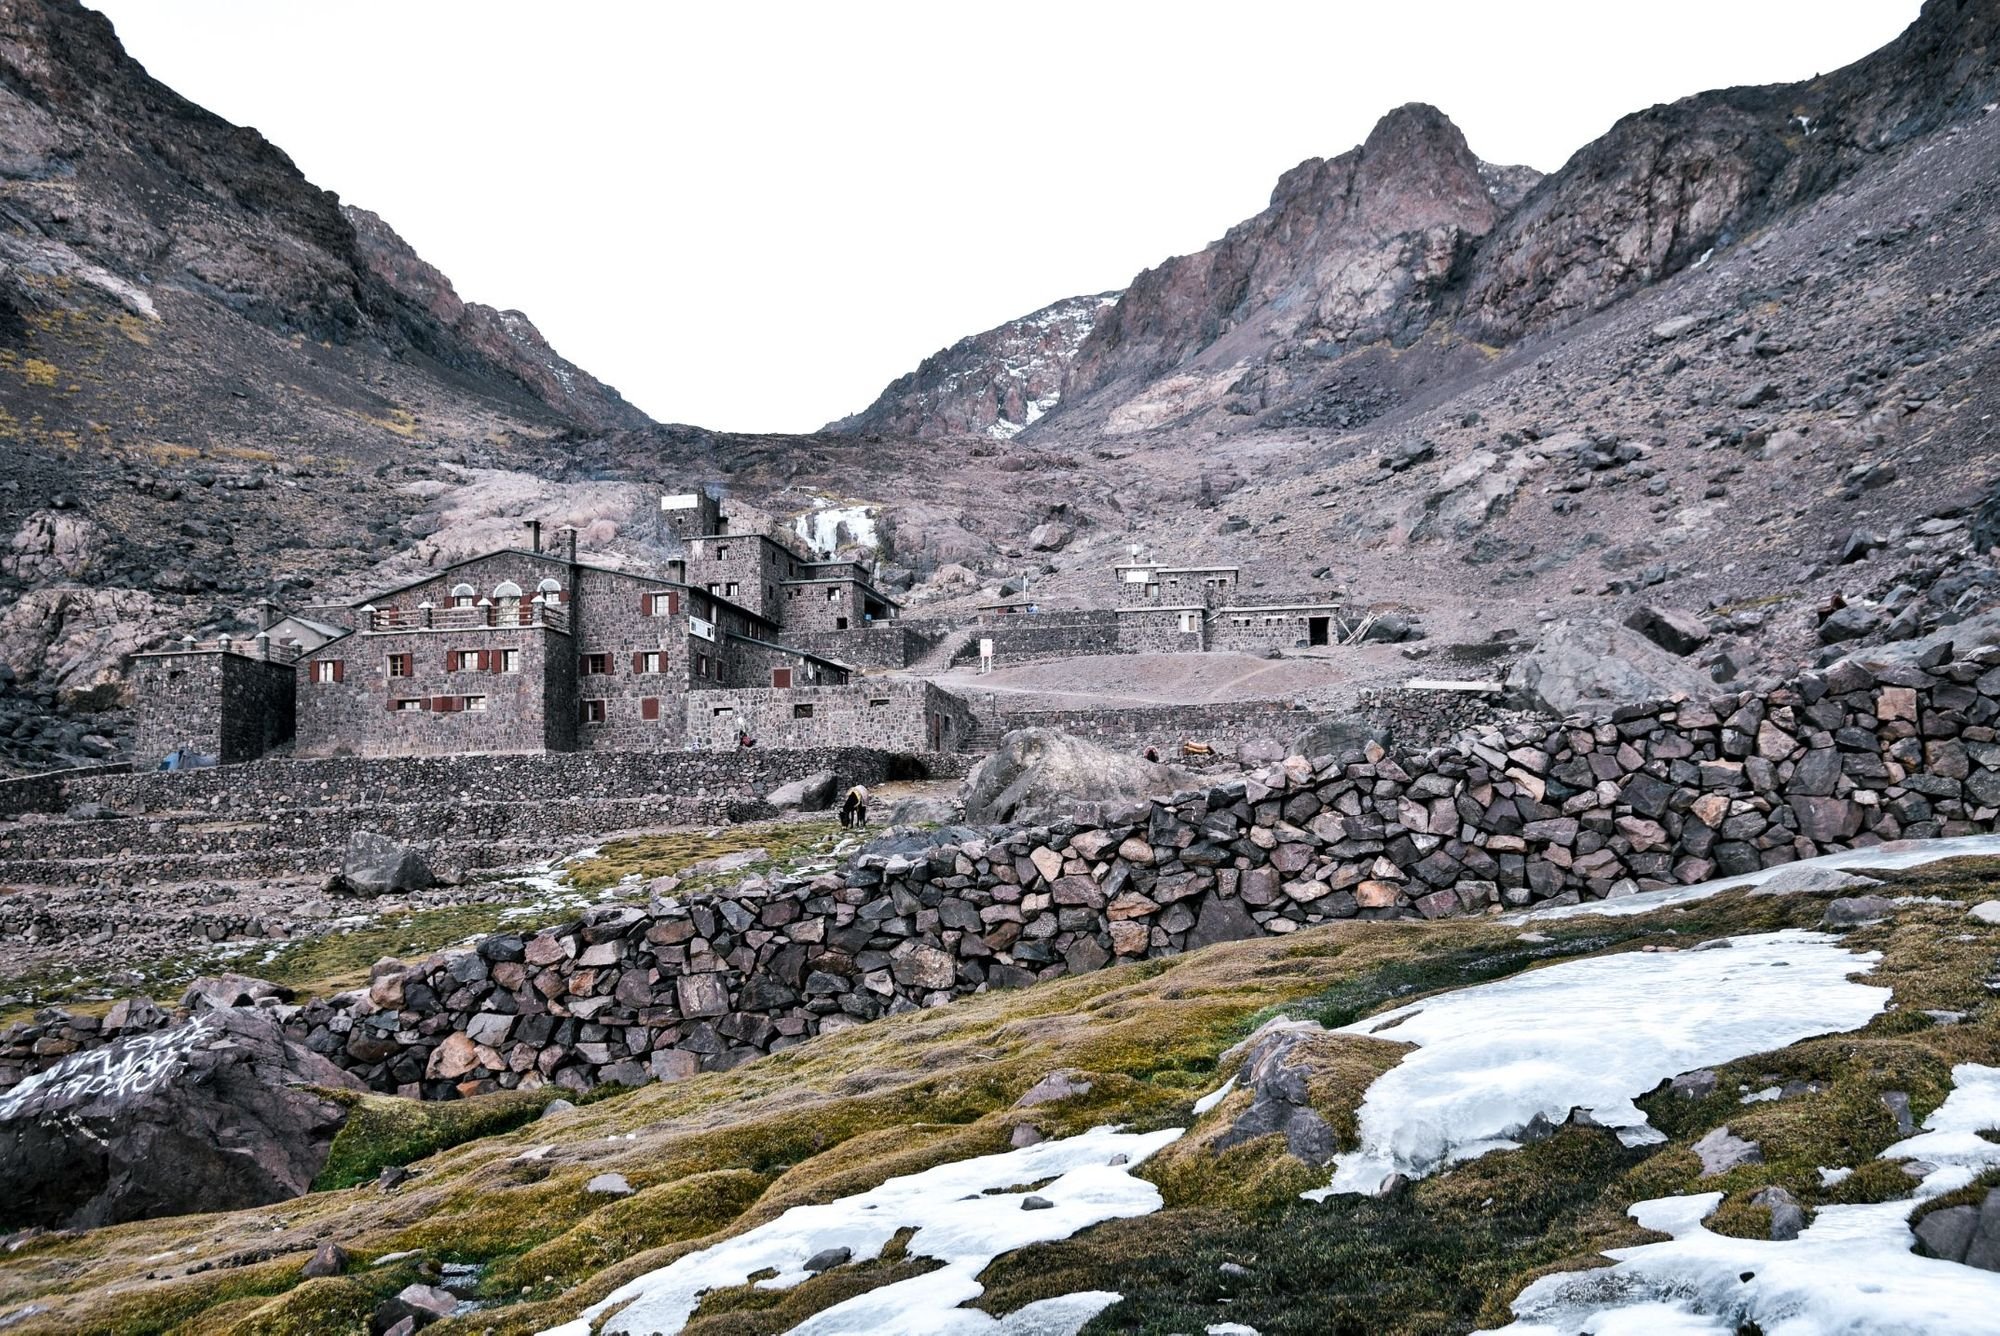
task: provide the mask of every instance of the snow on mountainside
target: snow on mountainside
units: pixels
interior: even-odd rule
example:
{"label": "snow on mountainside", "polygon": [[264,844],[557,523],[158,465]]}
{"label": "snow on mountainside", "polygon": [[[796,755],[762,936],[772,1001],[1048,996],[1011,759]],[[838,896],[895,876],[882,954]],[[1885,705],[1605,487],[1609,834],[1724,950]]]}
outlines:
{"label": "snow on mountainside", "polygon": [[966,337],[926,359],[916,370],[891,383],[867,410],[828,425],[826,431],[849,435],[873,432],[928,438],[962,434],[983,434],[998,440],[1010,439],[1055,407],[1071,362],[1102,314],[1122,295],[1115,292],[1068,298],[984,332]]}

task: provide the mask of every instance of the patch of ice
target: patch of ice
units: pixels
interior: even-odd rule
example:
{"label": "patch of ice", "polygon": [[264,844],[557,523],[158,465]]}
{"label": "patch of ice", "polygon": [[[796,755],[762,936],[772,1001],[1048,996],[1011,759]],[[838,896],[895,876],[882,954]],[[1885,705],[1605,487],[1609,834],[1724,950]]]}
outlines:
{"label": "patch of ice", "polygon": [[1770,1086],[1744,1095],[1740,1098],[1739,1104],[1746,1105],[1763,1102],[1771,1102],[1779,1100],[1783,1093],[1782,1088],[1778,1086]]}
{"label": "patch of ice", "polygon": [[1540,909],[1507,917],[1511,923],[1586,915],[1622,916],[1648,913],[1658,909],[1700,900],[1724,891],[1761,884],[1783,870],[1810,867],[1849,869],[1903,869],[1956,857],[2000,855],[2000,835],[1978,835],[1936,839],[1894,841],[1677,888],[1645,892],[1609,900]]}
{"label": "patch of ice", "polygon": [[[1041,1301],[1003,1320],[958,1306],[982,1292],[977,1277],[998,1255],[1038,1242],[1057,1241],[1102,1221],[1152,1213],[1163,1204],[1159,1191],[1129,1171],[1183,1133],[1178,1127],[1140,1134],[1100,1126],[1082,1135],[944,1165],[889,1180],[867,1192],[821,1205],[793,1207],[771,1222],[627,1282],[572,1322],[545,1331],[541,1336],[580,1336],[598,1318],[617,1310],[600,1328],[606,1336],[668,1336],[681,1330],[706,1290],[737,1284],[766,1267],[778,1272],[758,1287],[785,1290],[809,1278],[802,1263],[824,1249],[846,1247],[857,1261],[874,1258],[897,1231],[914,1226],[907,1252],[945,1262],[942,1269],[855,1296],[813,1317],[794,1330],[809,1334],[915,1331],[958,1336],[1070,1336],[1119,1296],[1096,1291]],[[1035,1191],[1053,1205],[1047,1210],[1022,1210],[1019,1195],[988,1192],[1053,1178]]]}
{"label": "patch of ice", "polygon": [[1237,1080],[1236,1076],[1232,1075],[1221,1086],[1198,1099],[1193,1106],[1193,1113],[1198,1118],[1205,1115],[1221,1103],[1234,1088]]}
{"label": "patch of ice", "polygon": [[1821,1166],[1817,1169],[1822,1187],[1830,1187],[1836,1185],[1852,1175],[1854,1171],[1852,1167],[1844,1167],[1832,1168]]}
{"label": "patch of ice", "polygon": [[1817,1336],[1821,1333],[2000,1333],[2000,1274],[1915,1254],[1907,1217],[1918,1203],[1961,1186],[2000,1161],[2000,1147],[1977,1134],[2000,1126],[2000,1068],[1966,1064],[1953,1068],[1955,1090],[1925,1122],[1925,1131],[1885,1149],[1885,1159],[1920,1158],[1936,1166],[1910,1198],[1876,1204],[1822,1206],[1809,1226],[1789,1243],[1715,1235],[1701,1224],[1723,1198],[1718,1192],[1640,1202],[1628,1212],[1642,1226],[1672,1235],[1671,1241],[1606,1251],[1613,1267],[1544,1277],[1528,1286],[1511,1305],[1518,1321],[1500,1330],[1507,1336],[1570,1336],[1665,1331],[1731,1334],[1752,1324],[1768,1336]]}
{"label": "patch of ice", "polygon": [[1369,1086],[1359,1112],[1359,1145],[1336,1159],[1331,1185],[1303,1195],[1316,1201],[1339,1192],[1374,1193],[1393,1173],[1419,1178],[1445,1166],[1518,1145],[1514,1138],[1538,1120],[1559,1124],[1581,1109],[1595,1125],[1634,1135],[1648,1124],[1633,1100],[1670,1076],[1826,1034],[1860,1027],[1886,1006],[1891,990],[1856,983],[1847,976],[1870,970],[1880,955],[1849,953],[1827,934],[1790,930],[1732,938],[1732,950],[1660,953],[1632,952],[1560,962],[1497,981],[1441,994],[1344,1027],[1343,1033],[1375,1035],[1417,1046]]}
{"label": "patch of ice", "polygon": [[827,557],[833,556],[844,543],[876,551],[880,544],[872,508],[862,505],[835,505],[823,498],[815,499],[813,510],[794,517],[793,531],[816,552]]}

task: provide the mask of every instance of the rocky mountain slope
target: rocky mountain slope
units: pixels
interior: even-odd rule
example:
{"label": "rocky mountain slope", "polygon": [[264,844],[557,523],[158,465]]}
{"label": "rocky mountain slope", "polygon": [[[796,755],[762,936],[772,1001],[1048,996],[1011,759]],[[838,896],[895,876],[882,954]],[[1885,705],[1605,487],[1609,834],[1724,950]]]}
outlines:
{"label": "rocky mountain slope", "polygon": [[1070,363],[1104,311],[1118,300],[1117,292],[1066,299],[979,334],[971,335],[924,360],[915,371],[895,381],[864,411],[829,424],[824,430],[838,434],[880,434],[919,438],[978,434],[1005,441],[1037,421],[1057,404]]}

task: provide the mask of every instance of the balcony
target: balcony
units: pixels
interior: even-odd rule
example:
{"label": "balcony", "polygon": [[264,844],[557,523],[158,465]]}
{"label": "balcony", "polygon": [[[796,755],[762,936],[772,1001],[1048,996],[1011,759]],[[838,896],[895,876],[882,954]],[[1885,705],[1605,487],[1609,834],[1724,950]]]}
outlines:
{"label": "balcony", "polygon": [[431,630],[460,632],[477,630],[539,627],[568,634],[570,630],[569,608],[564,604],[548,602],[538,597],[515,606],[500,606],[483,599],[473,607],[441,607],[423,604],[414,609],[388,609],[362,608],[364,632],[372,633],[405,632]]}

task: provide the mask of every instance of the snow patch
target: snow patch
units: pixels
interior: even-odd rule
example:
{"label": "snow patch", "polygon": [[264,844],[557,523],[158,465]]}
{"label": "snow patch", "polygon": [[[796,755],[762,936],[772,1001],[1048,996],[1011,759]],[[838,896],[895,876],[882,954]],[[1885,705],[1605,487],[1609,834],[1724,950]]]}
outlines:
{"label": "snow patch", "polygon": [[[872,1190],[825,1204],[790,1208],[780,1218],[626,1283],[572,1322],[548,1329],[540,1336],[588,1336],[593,1321],[617,1309],[601,1328],[605,1336],[668,1336],[681,1330],[708,1289],[737,1285],[766,1267],[778,1274],[756,1283],[760,1289],[787,1289],[810,1278],[802,1264],[819,1251],[846,1247],[857,1261],[875,1257],[900,1228],[915,1227],[907,1252],[945,1262],[941,1269],[856,1296],[821,1312],[793,1330],[797,1333],[925,1332],[943,1336],[1070,1336],[1120,1296],[1095,1290],[1033,1303],[1002,1320],[961,1305],[983,1292],[976,1277],[999,1255],[1034,1243],[1056,1241],[1106,1220],[1150,1214],[1163,1204],[1158,1190],[1129,1171],[1183,1133],[1178,1127],[1140,1134],[1101,1126],[1079,1136],[953,1163],[889,1180]],[[1023,1210],[1023,1194],[999,1190],[1054,1178],[1035,1192],[1052,1205],[1047,1209]]]}
{"label": "snow patch", "polygon": [[1194,1103],[1193,1112],[1197,1118],[1204,1116],[1223,1101],[1236,1085],[1237,1077],[1233,1074],[1217,1089],[1201,1097]]}
{"label": "snow patch", "polygon": [[1923,1201],[1957,1189],[2000,1161],[2000,1146],[1977,1134],[2000,1126],[2000,1068],[1965,1063],[1953,1069],[1955,1089],[1925,1123],[1925,1131],[1887,1148],[1883,1159],[1916,1158],[1935,1166],[1910,1198],[1880,1204],[1823,1206],[1796,1240],[1780,1242],[1722,1236],[1701,1224],[1723,1198],[1719,1192],[1639,1202],[1628,1211],[1636,1223],[1672,1235],[1672,1241],[1606,1251],[1617,1265],[1595,1271],[1547,1276],[1528,1286],[1511,1306],[1519,1321],[1499,1330],[1507,1336],[1605,1336],[1640,1332],[1733,1333],[1752,1323],[1768,1336],[1877,1332],[2000,1333],[2000,1274],[1915,1254],[1907,1216]]}
{"label": "snow patch", "polygon": [[1852,982],[1848,975],[1869,971],[1880,955],[1849,953],[1827,934],[1788,930],[1730,939],[1734,949],[1685,952],[1630,952],[1556,963],[1497,981],[1441,994],[1344,1027],[1342,1033],[1375,1035],[1418,1046],[1369,1086],[1359,1112],[1359,1145],[1336,1159],[1331,1185],[1303,1195],[1315,1201],[1341,1192],[1374,1193],[1394,1174],[1415,1178],[1496,1150],[1518,1148],[1517,1135],[1538,1121],[1558,1125],[1579,1110],[1632,1146],[1660,1140],[1633,1099],[1679,1073],[1863,1025],[1886,1006],[1891,990]]}
{"label": "snow patch", "polygon": [[877,550],[880,546],[873,509],[863,505],[837,505],[821,497],[814,501],[814,509],[796,517],[793,522],[794,532],[817,553],[831,558],[843,544]]}

